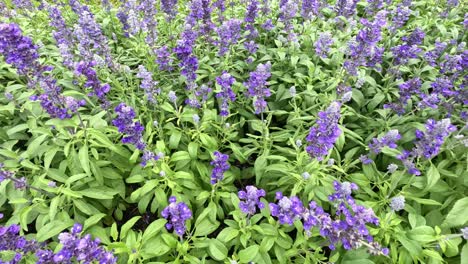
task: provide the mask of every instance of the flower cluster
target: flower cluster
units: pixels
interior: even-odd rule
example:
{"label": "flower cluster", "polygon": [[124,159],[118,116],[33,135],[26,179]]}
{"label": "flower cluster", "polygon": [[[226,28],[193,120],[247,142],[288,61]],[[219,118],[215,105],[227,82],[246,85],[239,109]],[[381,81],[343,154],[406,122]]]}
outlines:
{"label": "flower cluster", "polygon": [[250,186],[246,186],[246,189],[238,192],[238,196],[241,201],[239,203],[239,207],[243,213],[247,214],[248,215],[253,215],[256,213],[257,209],[263,209],[265,205],[260,201],[260,197],[264,197],[266,194],[264,190],[262,189],[258,189],[254,186],[248,185]]}
{"label": "flower cluster", "polygon": [[126,144],[130,144],[134,145],[137,149],[141,150],[145,149],[146,145],[143,140],[142,134],[144,130],[144,128],[139,121],[135,122],[133,120],[136,116],[135,111],[129,105],[128,107],[125,103],[121,103],[114,109],[117,114],[117,118],[112,121],[113,125],[118,128],[118,131],[124,135],[122,142]]}
{"label": "flower cluster", "polygon": [[258,65],[255,71],[250,73],[250,77],[248,81],[243,85],[248,88],[247,95],[253,98],[253,103],[256,114],[265,112],[267,105],[265,98],[271,96],[271,92],[267,86],[268,84],[267,80],[271,75],[270,70],[271,72],[271,62],[266,62],[268,63]]}
{"label": "flower cluster", "polygon": [[332,38],[330,33],[326,32],[328,33],[322,33],[320,34],[318,39],[315,43],[314,45],[316,54],[321,57],[323,58],[327,58],[330,47],[333,43],[334,42]]}
{"label": "flower cluster", "polygon": [[75,65],[75,74],[78,76],[83,76],[86,80],[84,86],[91,89],[91,91],[88,95],[97,97],[101,103],[102,107],[105,109],[109,108],[110,104],[106,96],[110,89],[110,85],[106,83],[104,84],[100,81],[96,72],[92,67],[96,66],[96,61],[81,61]]}
{"label": "flower cluster", "polygon": [[78,41],[77,48],[80,54],[81,60],[89,62],[95,60],[96,55],[104,59],[108,67],[113,67],[114,65],[107,42],[106,36],[102,33],[100,25],[96,22],[93,14],[86,5],[81,5],[78,1],[70,1],[71,8],[78,16],[78,23],[74,25],[73,34]]}
{"label": "flower cluster", "polygon": [[145,92],[147,99],[150,103],[156,104],[157,102],[157,95],[159,95],[161,91],[161,89],[157,87],[158,83],[158,82],[153,80],[153,76],[152,73],[147,70],[143,65],[139,65],[138,70],[140,71],[136,74],[138,78],[142,79],[140,86]]}
{"label": "flower cluster", "polygon": [[419,77],[415,77],[415,78],[410,79],[403,83],[398,86],[399,88],[399,101],[394,103],[385,104],[383,108],[388,108],[394,110],[397,114],[401,115],[405,113],[405,108],[404,108],[413,95],[420,95],[421,93],[420,89],[422,84],[422,83]]}
{"label": "flower cluster", "polygon": [[192,213],[189,207],[183,202],[177,203],[176,197],[172,196],[168,199],[170,204],[160,213],[164,218],[168,220],[168,222],[166,225],[166,229],[170,231],[170,230],[174,230],[177,235],[182,236],[184,235],[186,230],[185,221],[192,218]]}
{"label": "flower cluster", "polygon": [[223,71],[223,72],[220,76],[216,77],[216,80],[217,84],[221,86],[221,90],[220,92],[216,94],[216,97],[221,99],[220,111],[220,115],[223,116],[228,116],[229,114],[229,102],[233,102],[236,100],[236,96],[232,89],[232,86],[235,81],[235,78],[225,71]]}
{"label": "flower cluster", "polygon": [[297,2],[293,0],[289,0],[287,1],[280,1],[285,3],[284,4],[280,4],[280,10],[279,19],[283,22],[284,26],[284,31],[288,34],[287,37],[288,41],[292,41],[296,42],[297,41],[297,37],[295,33],[294,32],[294,27],[293,20],[299,8]]}
{"label": "flower cluster", "polygon": [[417,28],[407,37],[402,37],[403,44],[392,47],[391,50],[394,56],[394,65],[402,65],[407,63],[411,59],[417,58],[419,53],[423,52],[417,45],[421,44],[425,36],[425,32],[418,28]]}
{"label": "flower cluster", "polygon": [[94,261],[104,264],[112,264],[117,262],[117,259],[112,253],[105,250],[100,246],[100,240],[97,238],[93,240],[89,234],[88,234],[83,237],[79,236],[82,230],[82,225],[78,224],[75,224],[69,233],[62,233],[58,236],[60,243],[62,246],[60,250],[56,253],[50,250],[40,250],[35,254],[38,258],[37,263],[41,264],[44,263],[71,263],[72,260],[85,263],[91,263]]}
{"label": "flower cluster", "polygon": [[146,144],[143,140],[142,134],[145,129],[139,121],[134,122],[133,120],[136,116],[134,110],[129,105],[128,107],[125,103],[121,103],[114,109],[117,114],[117,116],[112,122],[115,127],[117,127],[118,131],[124,135],[122,142],[126,144],[131,144],[135,146],[139,150],[143,151],[141,166],[146,166],[147,162],[151,160],[156,161],[163,157],[163,153],[156,154],[146,149]]}
{"label": "flower cluster", "polygon": [[306,150],[312,158],[316,158],[321,161],[325,155],[326,156],[329,150],[331,149],[341,133],[341,129],[337,126],[341,116],[340,113],[340,103],[335,101],[331,103],[329,107],[324,111],[320,111],[318,115],[318,119],[315,126],[312,126],[306,139],[310,143],[306,148]]}
{"label": "flower cluster", "polygon": [[162,71],[172,71],[173,69],[172,65],[173,61],[174,60],[170,57],[171,55],[167,46],[163,46],[160,48],[156,49],[155,54],[156,52],[157,59],[156,57],[156,62],[159,66],[159,69]]}
{"label": "flower cluster", "polygon": [[372,67],[376,67],[377,64],[380,64],[382,59],[384,48],[376,45],[382,39],[381,32],[386,25],[386,11],[380,11],[375,15],[375,20],[371,22],[365,19],[361,19],[361,23],[363,27],[358,33],[354,41],[351,41],[348,46],[348,50],[347,54],[349,58],[345,61],[343,66],[349,74],[357,76],[357,70],[359,66]]}
{"label": "flower cluster", "polygon": [[384,136],[377,138],[373,138],[371,143],[369,143],[369,147],[371,151],[377,154],[381,152],[382,148],[386,146],[390,148],[396,148],[397,146],[396,141],[398,141],[401,137],[401,136],[398,131],[399,130],[394,129],[389,131]]}
{"label": "flower cluster", "polygon": [[240,38],[241,36],[241,29],[242,21],[238,19],[229,19],[231,20],[224,21],[222,25],[216,28],[216,31],[218,35],[219,39],[216,44],[219,46],[219,55],[222,56],[229,50],[230,46],[236,44]]}
{"label": "flower cluster", "polygon": [[224,178],[224,172],[226,172],[230,167],[229,162],[228,164],[229,155],[220,153],[219,151],[215,151],[213,155],[214,155],[214,158],[210,165],[214,166],[211,176],[211,184],[214,184],[220,181]]}
{"label": "flower cluster", "polygon": [[410,174],[416,175],[420,175],[421,172],[417,169],[413,161],[416,158],[421,158],[430,159],[434,157],[439,153],[442,146],[445,140],[452,132],[456,131],[456,127],[450,123],[450,119],[444,119],[437,121],[430,119],[425,124],[426,131],[416,130],[416,139],[414,148],[410,151],[406,150],[402,152],[402,154],[397,156],[398,159],[402,161],[403,164],[407,169]]}
{"label": "flower cluster", "polygon": [[160,7],[162,11],[166,14],[166,20],[169,21],[170,21],[175,18],[175,17],[177,13],[177,0],[161,0],[161,5]]}
{"label": "flower cluster", "polygon": [[73,68],[74,60],[73,50],[75,43],[72,32],[69,27],[67,27],[65,20],[62,15],[60,9],[55,6],[46,6],[49,13],[50,21],[50,26],[54,28],[54,31],[52,32],[58,46],[61,56],[63,60],[63,64],[69,68]]}
{"label": "flower cluster", "polygon": [[357,204],[351,195],[353,190],[357,190],[357,185],[347,182],[341,183],[334,181],[335,194],[330,195],[329,200],[335,202],[336,202],[336,217],[332,222],[324,221],[329,225],[321,225],[321,235],[329,238],[330,244],[329,248],[334,249],[336,244],[340,241],[346,250],[355,249],[363,245],[363,242],[373,243],[369,249],[370,253],[374,253],[388,255],[388,249],[384,248],[382,249],[380,245],[374,241],[366,226],[367,222],[378,226],[379,222],[372,209]]}
{"label": "flower cluster", "polygon": [[284,196],[281,192],[277,192],[275,196],[277,203],[271,203],[269,204],[271,215],[277,217],[281,224],[287,224],[292,225],[295,220],[301,218],[304,211],[304,207],[301,201],[298,197],[294,196],[288,198]]}
{"label": "flower cluster", "polygon": [[318,16],[320,12],[320,10],[323,4],[323,2],[319,0],[304,0],[302,1],[301,16],[305,19],[311,19],[315,16]]}
{"label": "flower cluster", "polygon": [[6,62],[12,65],[17,69],[19,74],[27,77],[29,86],[34,87],[38,86],[42,88],[43,93],[38,96],[31,96],[32,100],[40,99],[42,108],[52,117],[61,119],[70,118],[79,108],[85,104],[84,100],[79,101],[71,97],[66,97],[61,94],[61,87],[57,85],[55,80],[44,72],[50,71],[52,67],[41,65],[38,60],[37,46],[33,44],[31,39],[22,35],[21,29],[15,24],[0,24],[0,54],[4,54]]}
{"label": "flower cluster", "polygon": [[390,31],[394,32],[398,29],[402,27],[408,21],[409,17],[411,14],[411,10],[409,7],[402,4],[398,4],[391,14],[392,16],[392,23],[390,27]]}
{"label": "flower cluster", "polygon": [[396,196],[391,199],[390,206],[393,211],[399,211],[404,209],[405,204],[405,200],[404,196]]}
{"label": "flower cluster", "polygon": [[70,233],[62,233],[58,236],[61,248],[57,253],[45,248],[45,244],[33,240],[29,240],[20,234],[20,227],[15,224],[5,227],[0,225],[0,253],[6,251],[12,251],[16,253],[8,263],[19,263],[26,256],[35,252],[36,263],[40,264],[53,263],[71,263],[75,261],[82,263],[91,263],[95,261],[104,264],[113,264],[117,262],[117,258],[110,252],[105,250],[100,244],[100,239],[94,239],[88,234],[81,238],[80,234],[83,227],[79,224],[75,224]]}

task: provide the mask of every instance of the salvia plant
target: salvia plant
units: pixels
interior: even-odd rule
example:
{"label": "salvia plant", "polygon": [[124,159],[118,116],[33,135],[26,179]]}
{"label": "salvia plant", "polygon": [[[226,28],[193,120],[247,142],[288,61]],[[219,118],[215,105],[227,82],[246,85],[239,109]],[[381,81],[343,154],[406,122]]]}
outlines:
{"label": "salvia plant", "polygon": [[0,0],[0,263],[105,263],[338,263],[468,263],[468,51],[466,47],[468,24],[467,5],[464,1],[372,0],[66,0]]}

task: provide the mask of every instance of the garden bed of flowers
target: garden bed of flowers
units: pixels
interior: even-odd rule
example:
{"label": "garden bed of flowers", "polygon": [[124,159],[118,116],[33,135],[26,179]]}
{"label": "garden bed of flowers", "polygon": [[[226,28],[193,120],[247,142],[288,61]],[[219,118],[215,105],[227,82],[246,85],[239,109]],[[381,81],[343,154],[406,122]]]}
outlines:
{"label": "garden bed of flowers", "polygon": [[1,0],[0,5],[0,263],[360,263],[468,263],[468,52],[467,48],[468,6],[459,0],[120,0]]}

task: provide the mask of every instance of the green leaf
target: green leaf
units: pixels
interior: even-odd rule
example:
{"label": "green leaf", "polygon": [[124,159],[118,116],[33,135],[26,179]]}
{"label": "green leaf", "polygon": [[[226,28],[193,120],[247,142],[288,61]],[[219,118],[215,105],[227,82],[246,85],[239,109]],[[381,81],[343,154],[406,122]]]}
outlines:
{"label": "green leaf", "polygon": [[118,193],[118,191],[110,188],[109,187],[101,186],[102,187],[89,188],[84,190],[78,191],[78,193],[84,196],[96,199],[112,199],[114,195]]}
{"label": "green leaf", "polygon": [[210,242],[208,249],[208,252],[212,258],[213,257],[216,260],[221,261],[226,259],[227,257],[228,250],[224,245],[223,243],[216,239],[211,239]]}
{"label": "green leaf", "polygon": [[107,215],[103,213],[99,213],[94,215],[89,217],[89,218],[84,221],[83,230],[85,230],[90,227],[94,225],[99,222],[102,218],[106,216]]}
{"label": "green leaf", "polygon": [[440,174],[437,168],[432,164],[431,165],[427,172],[427,184],[424,190],[425,191],[429,191],[437,182],[440,178]]}
{"label": "green leaf", "polygon": [[411,239],[417,241],[425,243],[425,242],[429,242],[433,241],[437,239],[435,232],[432,227],[426,226],[418,226],[407,232],[407,236]]}
{"label": "green leaf", "polygon": [[241,262],[246,263],[252,260],[256,257],[259,252],[259,245],[252,245],[247,248],[240,251],[239,252],[239,257]]}
{"label": "green leaf", "polygon": [[122,226],[120,234],[120,239],[122,240],[126,236],[128,232],[135,224],[141,217],[142,216],[135,216],[129,220]]}
{"label": "green leaf", "polygon": [[110,234],[114,241],[117,241],[119,233],[117,228],[117,224],[118,223],[114,222],[111,227],[111,229]]}
{"label": "green leaf", "polygon": [[223,242],[226,243],[237,237],[239,234],[239,230],[231,227],[226,227],[228,228],[225,228],[218,234],[217,239],[218,239]]}
{"label": "green leaf", "polygon": [[78,155],[80,163],[83,169],[87,175],[91,176],[91,173],[89,159],[88,153],[89,154],[87,145],[83,145],[80,149]]}
{"label": "green leaf", "polygon": [[55,196],[51,201],[49,208],[49,218],[52,220],[54,220],[55,216],[56,215],[58,210],[58,206],[60,202],[63,198],[59,196]]}
{"label": "green leaf", "polygon": [[91,215],[90,216],[95,214],[100,213],[95,207],[90,204],[87,203],[80,199],[74,199],[73,202],[74,206],[87,215]]}
{"label": "green leaf", "polygon": [[461,226],[465,225],[468,221],[468,197],[466,197],[461,199],[456,202],[455,203],[453,207],[448,214],[442,225],[444,227],[452,227]]}
{"label": "green leaf", "polygon": [[55,220],[47,224],[38,230],[36,238],[38,242],[42,242],[48,239],[57,235],[62,231],[70,227],[74,224],[74,220],[69,219],[65,221],[61,220]]}
{"label": "green leaf", "polygon": [[217,143],[215,139],[208,135],[203,133],[200,134],[200,139],[202,143],[206,148],[208,150],[213,151],[217,149]]}
{"label": "green leaf", "polygon": [[165,219],[158,219],[150,224],[145,230],[143,234],[142,241],[143,243],[155,236],[165,225],[167,222],[167,220]]}
{"label": "green leaf", "polygon": [[169,148],[173,149],[177,149],[178,146],[181,138],[182,134],[180,131],[174,130],[174,132],[173,130],[169,139]]}
{"label": "green leaf", "polygon": [[421,253],[422,249],[420,245],[415,241],[406,239],[404,236],[398,236],[398,241],[407,249],[409,253],[414,255],[418,255]]}
{"label": "green leaf", "polygon": [[462,249],[461,254],[461,264],[468,264],[468,243],[465,243],[465,244]]}

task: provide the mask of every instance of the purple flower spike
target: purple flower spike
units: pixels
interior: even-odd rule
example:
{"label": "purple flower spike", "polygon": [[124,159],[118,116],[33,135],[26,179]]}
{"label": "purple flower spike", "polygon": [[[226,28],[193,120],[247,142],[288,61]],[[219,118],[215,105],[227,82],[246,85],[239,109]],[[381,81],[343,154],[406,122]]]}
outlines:
{"label": "purple flower spike", "polygon": [[254,186],[246,186],[246,189],[238,192],[238,196],[240,200],[239,207],[243,213],[247,214],[248,215],[253,215],[256,213],[257,209],[263,209],[265,205],[261,202],[260,201],[260,197],[264,197],[266,194],[264,190],[262,189],[258,189]]}
{"label": "purple flower spike", "polygon": [[398,141],[401,137],[398,131],[399,130],[390,130],[387,134],[379,138],[373,138],[371,143],[369,143],[369,148],[376,154],[380,153],[383,147],[388,146],[389,148],[393,148],[393,149],[397,147],[396,141]]}
{"label": "purple flower spike", "polygon": [[341,106],[339,102],[332,102],[328,108],[324,111],[319,112],[316,126],[312,127],[306,139],[310,143],[306,148],[306,150],[312,158],[318,158],[316,159],[321,160],[329,153],[327,152],[331,149],[341,133],[338,123],[341,116],[340,113],[340,106]]}
{"label": "purple flower spike", "polygon": [[266,62],[268,63],[258,65],[255,71],[250,73],[250,77],[248,81],[244,85],[248,88],[247,95],[254,99],[254,107],[256,114],[265,112],[267,105],[265,98],[271,97],[271,92],[267,86],[268,84],[267,80],[271,75],[270,70],[271,72],[271,62]]}
{"label": "purple flower spike", "polygon": [[211,184],[215,184],[220,181],[224,178],[224,172],[226,172],[230,167],[229,162],[228,164],[229,155],[220,153],[219,151],[215,151],[214,154],[214,160],[209,164],[213,166],[214,166],[211,176]]}
{"label": "purple flower spike", "polygon": [[113,125],[117,127],[119,132],[123,134],[122,142],[126,144],[130,144],[134,145],[137,149],[142,150],[146,147],[146,145],[143,140],[142,135],[144,128],[140,122],[132,122],[136,115],[132,107],[127,106],[125,103],[121,103],[114,109],[118,116],[112,121]]}
{"label": "purple flower spike", "polygon": [[192,218],[192,213],[188,206],[183,202],[177,203],[176,197],[172,196],[168,199],[170,204],[160,213],[164,218],[168,220],[168,223],[166,224],[166,228],[168,231],[173,230],[181,237],[184,235],[186,230],[185,221]]}
{"label": "purple flower spike", "polygon": [[301,219],[305,209],[301,201],[298,197],[294,196],[290,197],[290,198],[283,196],[281,192],[277,192],[276,197],[277,203],[269,203],[271,215],[277,217],[281,224],[285,224],[292,225],[295,219]]}
{"label": "purple flower spike", "polygon": [[221,92],[217,93],[216,96],[217,98],[221,98],[220,113],[220,115],[225,117],[229,115],[229,102],[233,102],[236,100],[236,96],[232,89],[232,86],[235,81],[235,78],[225,71],[223,71],[222,75],[217,77],[216,76],[216,80],[217,84],[221,86]]}

